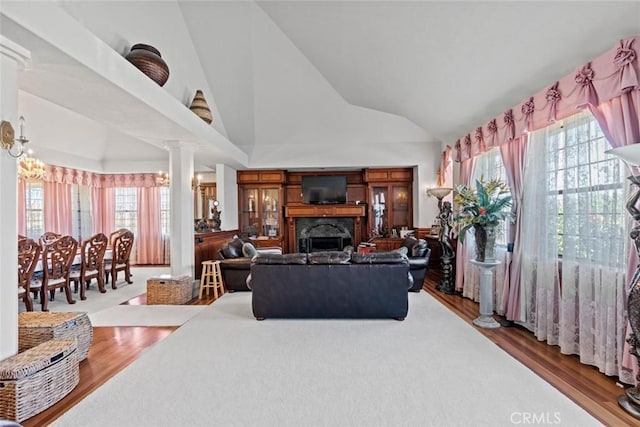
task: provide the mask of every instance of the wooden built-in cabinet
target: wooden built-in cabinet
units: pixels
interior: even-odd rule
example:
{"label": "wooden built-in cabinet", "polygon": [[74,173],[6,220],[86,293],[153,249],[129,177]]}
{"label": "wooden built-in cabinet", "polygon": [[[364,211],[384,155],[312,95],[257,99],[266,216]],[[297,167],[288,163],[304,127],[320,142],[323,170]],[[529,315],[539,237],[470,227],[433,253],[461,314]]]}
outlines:
{"label": "wooden built-in cabinet", "polygon": [[[333,217],[354,219],[354,245],[373,237],[391,237],[395,228],[398,232],[404,227],[411,229],[413,225],[412,185],[413,181],[413,168],[375,168],[349,171],[309,171],[257,170],[239,171],[237,175],[239,218],[239,232],[254,237],[260,246],[281,246],[285,252],[296,251],[296,237],[295,218]],[[302,202],[302,178],[306,175],[338,175],[345,176],[347,181],[347,203],[335,205],[310,205]]]}
{"label": "wooden built-in cabinet", "polygon": [[196,189],[196,196],[194,199],[194,216],[196,220],[202,218],[209,219],[212,217],[211,211],[212,207],[212,203],[217,197],[217,188],[215,182],[202,182],[204,183],[199,183]]}
{"label": "wooden built-in cabinet", "polygon": [[394,235],[392,231],[396,230],[398,236],[402,228],[412,229],[413,225],[412,183],[413,179],[413,168],[392,168],[390,169],[365,169],[364,174],[364,179],[367,184],[369,212],[368,225],[368,232],[370,237],[390,237]]}
{"label": "wooden built-in cabinet", "polygon": [[246,234],[250,237],[255,237],[260,240],[260,245],[267,246],[282,246],[284,228],[282,215],[283,209],[283,187],[285,180],[284,171],[278,170],[268,171],[239,171],[237,175],[238,188],[239,220],[240,232]]}

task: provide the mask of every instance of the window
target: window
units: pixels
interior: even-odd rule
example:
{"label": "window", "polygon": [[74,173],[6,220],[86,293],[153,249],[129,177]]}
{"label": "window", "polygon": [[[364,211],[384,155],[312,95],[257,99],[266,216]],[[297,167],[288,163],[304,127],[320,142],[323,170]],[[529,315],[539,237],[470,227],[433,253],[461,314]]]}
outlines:
{"label": "window", "polygon": [[[472,178],[471,185],[475,188],[475,180],[483,179],[486,181],[496,178],[508,185],[508,182],[504,166],[499,148],[497,147],[478,156],[474,168],[474,173]],[[508,221],[502,221],[496,229],[496,244],[507,246],[508,232],[510,224]],[[507,207],[503,210],[507,212],[511,211],[511,207]]]}
{"label": "window", "polygon": [[27,237],[34,239],[37,241],[42,234],[44,234],[44,185],[42,181],[28,180],[26,182],[25,196],[26,212],[26,231]]}
{"label": "window", "polygon": [[588,111],[565,119],[562,123],[549,127],[533,138],[545,138],[533,141],[527,154],[530,173],[527,179],[538,182],[540,197],[537,198],[537,205],[544,204],[548,223],[544,227],[548,241],[556,241],[557,256],[599,264],[624,265],[624,230],[626,215],[624,208],[625,196],[625,178],[623,165],[618,158],[604,153],[611,147],[595,120]]}
{"label": "window", "polygon": [[77,185],[73,184],[71,191],[72,215],[72,235],[79,241],[90,237],[93,232],[91,212],[91,189],[87,186]]}
{"label": "window", "polygon": [[[625,215],[622,209],[624,197],[624,180],[623,169],[618,158],[603,153],[611,147],[594,119],[576,123],[570,122],[552,129],[548,135],[547,156],[557,159],[549,163],[548,174],[549,194],[557,199],[558,213],[557,217],[558,251],[560,257],[567,250],[574,251],[577,258],[595,261],[593,251],[589,249],[598,244],[595,240],[604,235],[618,235],[624,226]],[[623,250],[623,245],[611,245],[612,249]]]}
{"label": "window", "polygon": [[115,229],[126,228],[130,230],[135,234],[137,233],[137,188],[115,188]]}
{"label": "window", "polygon": [[160,189],[160,213],[161,231],[162,235],[166,236],[170,235],[170,192],[169,187],[163,186]]}

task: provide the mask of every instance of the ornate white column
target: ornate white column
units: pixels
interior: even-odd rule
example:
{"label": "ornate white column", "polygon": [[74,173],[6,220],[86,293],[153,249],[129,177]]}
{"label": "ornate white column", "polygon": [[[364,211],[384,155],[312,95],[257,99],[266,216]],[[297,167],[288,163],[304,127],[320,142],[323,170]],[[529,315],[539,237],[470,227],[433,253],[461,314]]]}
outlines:
{"label": "ornate white column", "polygon": [[[17,284],[18,280],[17,269],[17,237],[18,233],[17,218],[17,174],[16,159],[10,156],[5,149],[0,149],[0,202],[4,208],[0,210],[0,275],[2,282],[0,289],[0,361],[17,353],[18,347],[18,311]],[[9,121],[17,132],[18,115],[18,70],[24,68],[30,58],[30,52],[0,34],[0,120]]]}
{"label": "ornate white column", "polygon": [[491,261],[481,262],[474,260],[470,262],[480,268],[480,297],[479,308],[480,316],[472,321],[477,326],[485,328],[499,328],[501,325],[493,318],[494,310],[494,304],[493,300],[494,296],[493,281],[493,269],[501,263],[498,261]]}
{"label": "ornate white column", "polygon": [[236,169],[224,164],[216,164],[217,199],[220,203],[220,208],[222,212],[221,219],[222,221],[221,230],[231,230],[239,228],[238,219],[238,198],[237,175]]}
{"label": "ornate white column", "polygon": [[172,276],[188,275],[194,277],[194,207],[192,184],[194,169],[194,163],[193,159],[195,148],[193,144],[181,142],[171,142],[167,144],[170,154],[170,235],[171,267],[170,272]]}

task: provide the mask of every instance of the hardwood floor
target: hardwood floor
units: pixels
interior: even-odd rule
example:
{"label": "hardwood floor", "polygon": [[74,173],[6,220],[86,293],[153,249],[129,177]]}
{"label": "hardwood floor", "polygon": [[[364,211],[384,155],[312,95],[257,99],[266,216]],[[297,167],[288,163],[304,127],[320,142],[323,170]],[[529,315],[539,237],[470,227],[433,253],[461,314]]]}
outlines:
{"label": "hardwood floor", "polygon": [[[548,345],[538,341],[527,329],[517,326],[495,329],[477,329],[497,345],[529,368],[579,405],[601,422],[608,426],[627,426],[640,425],[640,420],[635,419],[618,406],[617,399],[624,391],[616,383],[616,378],[611,378],[601,374],[596,368],[579,363],[578,356],[569,356],[561,354],[558,347]],[[94,332],[94,339],[88,358],[80,364],[80,384],[67,396],[54,406],[22,423],[24,427],[37,427],[49,424],[137,358],[147,348],[169,335],[177,328],[173,327],[95,327]],[[468,323],[478,316],[478,304],[456,295],[447,295],[434,290],[439,282],[439,275],[437,271],[430,271],[425,279],[424,290]],[[200,300],[194,299],[188,304],[210,304],[214,298]],[[131,304],[145,304],[146,297],[142,296],[127,302]]]}
{"label": "hardwood floor", "polygon": [[[639,426],[640,422],[618,406],[617,399],[625,390],[617,385],[617,378],[608,377],[599,372],[597,368],[580,363],[578,356],[561,354],[559,347],[540,342],[532,333],[522,327],[516,325],[492,329],[475,328],[505,351],[521,362],[604,424],[608,426]],[[435,290],[440,278],[438,271],[430,271],[425,280],[424,289],[453,312],[470,324],[479,314],[477,303],[457,295],[448,295]]]}

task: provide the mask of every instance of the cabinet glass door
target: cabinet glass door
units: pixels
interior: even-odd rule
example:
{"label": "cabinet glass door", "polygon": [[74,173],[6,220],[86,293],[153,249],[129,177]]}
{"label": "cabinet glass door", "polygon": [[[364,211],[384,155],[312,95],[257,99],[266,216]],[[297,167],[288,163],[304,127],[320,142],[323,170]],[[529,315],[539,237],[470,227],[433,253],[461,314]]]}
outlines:
{"label": "cabinet glass door", "polygon": [[279,235],[280,212],[279,211],[279,190],[274,188],[275,189],[265,189],[261,190],[261,205],[262,227],[262,235],[270,237],[275,237]]}
{"label": "cabinet glass door", "polygon": [[389,224],[388,209],[387,202],[389,201],[388,186],[381,187],[372,187],[371,200],[371,218],[373,219],[372,224],[372,237],[386,237],[389,233]]}
{"label": "cabinet glass door", "polygon": [[260,209],[258,195],[258,189],[253,188],[242,189],[241,206],[241,231],[248,234],[250,236],[257,236],[260,231]]}
{"label": "cabinet glass door", "polygon": [[392,225],[398,232],[404,227],[408,228],[410,221],[409,209],[410,203],[410,194],[409,187],[405,185],[394,185],[392,188],[392,207],[393,217],[391,220]]}

